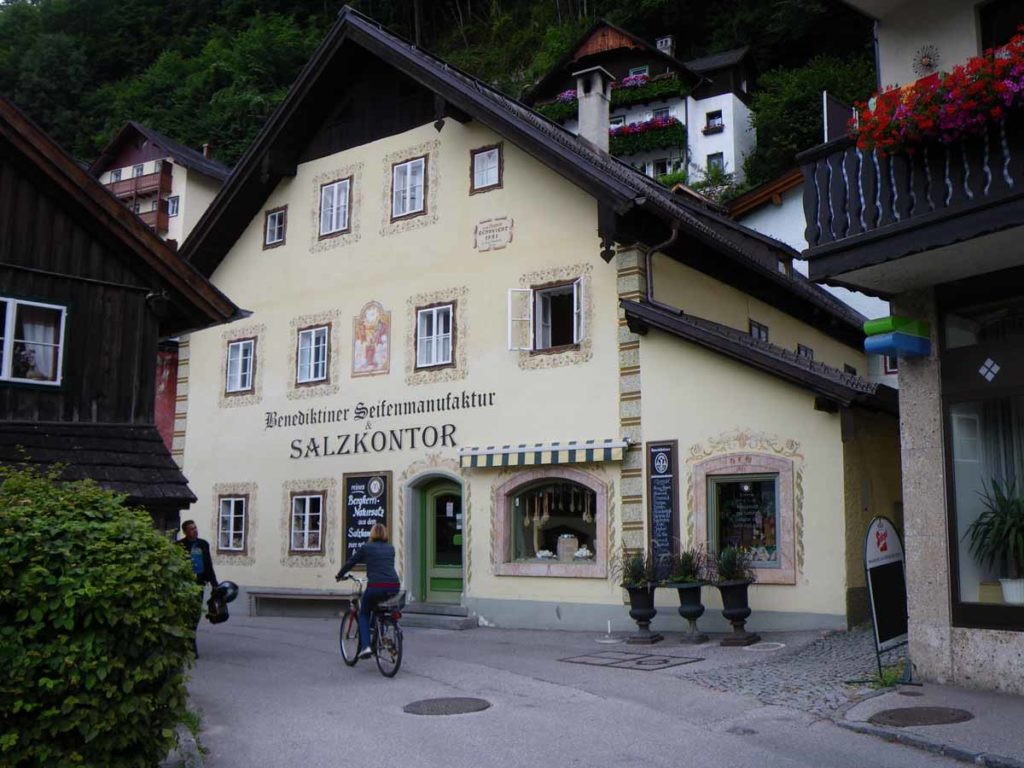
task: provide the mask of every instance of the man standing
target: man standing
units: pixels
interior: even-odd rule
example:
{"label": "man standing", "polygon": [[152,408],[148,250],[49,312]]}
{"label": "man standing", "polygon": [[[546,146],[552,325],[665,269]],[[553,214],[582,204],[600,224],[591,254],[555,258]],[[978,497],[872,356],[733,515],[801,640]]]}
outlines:
{"label": "man standing", "polygon": [[[215,588],[218,583],[213,567],[209,544],[208,542],[198,537],[198,530],[194,520],[186,520],[181,527],[184,537],[178,541],[189,556],[197,583],[204,589],[200,594],[196,622],[196,630],[202,615],[202,609],[205,586],[208,582]],[[194,638],[193,647],[197,659],[198,653]]]}

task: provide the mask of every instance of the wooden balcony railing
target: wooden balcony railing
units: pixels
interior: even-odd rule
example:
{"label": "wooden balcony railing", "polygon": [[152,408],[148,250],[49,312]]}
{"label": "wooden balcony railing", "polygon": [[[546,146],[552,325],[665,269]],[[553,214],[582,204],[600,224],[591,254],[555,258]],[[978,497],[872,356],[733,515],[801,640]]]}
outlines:
{"label": "wooden balcony railing", "polygon": [[[947,144],[936,143],[923,145],[914,153],[885,155],[874,150],[858,150],[851,138],[838,139],[797,156],[804,176],[805,233],[811,258],[815,249],[870,240],[917,226],[924,226],[988,207],[1024,192],[1024,116],[1017,114],[1006,120],[992,123],[983,134]],[[958,239],[974,236],[968,225]]]}
{"label": "wooden balcony railing", "polygon": [[158,210],[141,211],[137,214],[144,223],[159,234],[165,234],[168,230],[168,205],[167,200],[162,199],[158,201]]}
{"label": "wooden balcony railing", "polygon": [[163,160],[160,172],[155,172],[114,182],[110,182],[106,185],[115,196],[123,200],[156,194],[164,196],[171,192],[171,164]]}

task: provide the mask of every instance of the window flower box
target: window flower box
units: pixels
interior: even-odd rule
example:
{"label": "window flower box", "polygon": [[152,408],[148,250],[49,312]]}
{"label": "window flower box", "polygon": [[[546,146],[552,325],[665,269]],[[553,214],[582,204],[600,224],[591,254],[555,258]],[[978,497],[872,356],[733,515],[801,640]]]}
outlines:
{"label": "window flower box", "polygon": [[614,128],[610,132],[609,152],[615,156],[631,155],[641,152],[659,149],[685,146],[686,138],[684,125],[677,119],[672,117],[659,117]]}
{"label": "window flower box", "polygon": [[[612,87],[610,104],[613,109],[646,102],[683,97],[689,92],[674,73],[651,78],[645,75],[633,75],[612,83]],[[569,89],[559,94],[555,100],[535,107],[536,111],[551,120],[561,123],[577,116],[577,97],[575,89]]]}

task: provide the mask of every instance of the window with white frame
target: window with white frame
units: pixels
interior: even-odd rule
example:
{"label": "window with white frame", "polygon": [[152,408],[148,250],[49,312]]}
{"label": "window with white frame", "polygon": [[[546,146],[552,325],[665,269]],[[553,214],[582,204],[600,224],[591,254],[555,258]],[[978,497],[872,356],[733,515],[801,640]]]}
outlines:
{"label": "window with white frame", "polygon": [[629,76],[645,75],[649,75],[649,67],[650,66],[646,65],[639,66],[633,67],[629,69]]}
{"label": "window with white frame", "polygon": [[392,191],[392,218],[395,219],[425,212],[426,202],[426,157],[419,157],[393,166]]}
{"label": "window with white frame", "polygon": [[709,174],[714,172],[725,173],[725,166],[724,153],[719,152],[710,154],[707,157],[707,171]]}
{"label": "window with white frame", "polygon": [[886,375],[898,373],[899,363],[898,357],[894,355],[885,355],[883,362],[883,370]]}
{"label": "window with white frame", "polygon": [[290,551],[302,553],[320,552],[322,548],[323,508],[323,493],[299,493],[292,496],[290,545]]}
{"label": "window with white frame", "polygon": [[655,178],[666,175],[670,172],[670,161],[666,158],[661,159],[657,159],[653,161],[653,175]]}
{"label": "window with white frame", "polygon": [[667,119],[671,116],[670,113],[670,108],[666,106],[653,109],[652,116],[655,119]]}
{"label": "window with white frame", "polygon": [[624,126],[626,118],[622,115],[617,116],[609,118],[609,128],[615,128]]}
{"label": "window with white frame", "polygon": [[720,109],[706,113],[706,128],[711,129],[724,127],[723,113]]}
{"label": "window with white frame", "polygon": [[321,185],[320,208],[320,237],[326,237],[339,234],[349,230],[349,210],[351,179],[347,178]]}
{"label": "window with white frame", "polygon": [[571,281],[525,289],[510,289],[508,300],[508,338],[510,350],[539,351],[564,348],[579,344],[584,337],[583,318],[583,287],[581,277]]}
{"label": "window with white frame", "polygon": [[174,217],[179,215],[179,196],[172,196],[167,199],[168,209],[168,217]]}
{"label": "window with white frame", "polygon": [[502,149],[500,145],[490,147],[485,147],[471,152],[472,162],[472,179],[471,192],[476,192],[502,186]]}
{"label": "window with white frame", "polygon": [[417,309],[416,360],[416,368],[422,368],[449,365],[453,362],[453,304],[445,304],[436,306]]}
{"label": "window with white frame", "polygon": [[296,383],[301,384],[326,381],[327,375],[329,326],[320,326],[300,330],[298,334],[298,345]]}
{"label": "window with white frame", "polygon": [[246,496],[221,496],[219,500],[217,548],[219,552],[245,552],[246,544]]}
{"label": "window with white frame", "polygon": [[228,344],[226,372],[225,392],[229,394],[250,392],[253,388],[253,377],[255,366],[255,339],[250,338],[234,341]]}
{"label": "window with white frame", "polygon": [[19,300],[7,297],[0,298],[0,380],[15,381],[52,385],[60,385],[62,378],[62,358],[66,316],[66,307]]}
{"label": "window with white frame", "polygon": [[287,206],[271,210],[266,212],[265,219],[264,248],[269,248],[285,244],[287,213]]}
{"label": "window with white frame", "polygon": [[111,170],[110,175],[110,182],[119,182],[122,178],[122,169],[119,168]]}
{"label": "window with white frame", "polygon": [[133,178],[140,177],[144,175],[144,164],[135,164],[132,169],[132,174]]}

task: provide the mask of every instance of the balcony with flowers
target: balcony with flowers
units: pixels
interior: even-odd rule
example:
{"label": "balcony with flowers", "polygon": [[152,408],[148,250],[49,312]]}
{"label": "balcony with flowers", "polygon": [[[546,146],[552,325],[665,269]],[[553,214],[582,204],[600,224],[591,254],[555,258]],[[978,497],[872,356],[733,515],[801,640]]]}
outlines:
{"label": "balcony with flowers", "polygon": [[684,147],[686,143],[686,133],[682,122],[673,117],[656,117],[648,120],[612,127],[609,132],[609,153],[618,157],[633,155],[653,150]]}
{"label": "balcony with flowers", "polygon": [[[651,77],[641,74],[629,76],[612,83],[610,106],[614,109],[654,101],[684,98],[689,90],[674,73]],[[575,88],[561,92],[554,100],[535,106],[536,111],[555,122],[561,123],[577,117],[577,94]]]}
{"label": "balcony with flowers", "polygon": [[874,293],[889,294],[1003,268],[1022,262],[1024,227],[1024,32],[1000,48],[971,59],[947,73],[937,73],[902,88],[887,89],[857,107],[849,135],[799,155],[805,180],[804,205],[811,279],[831,278]]}

